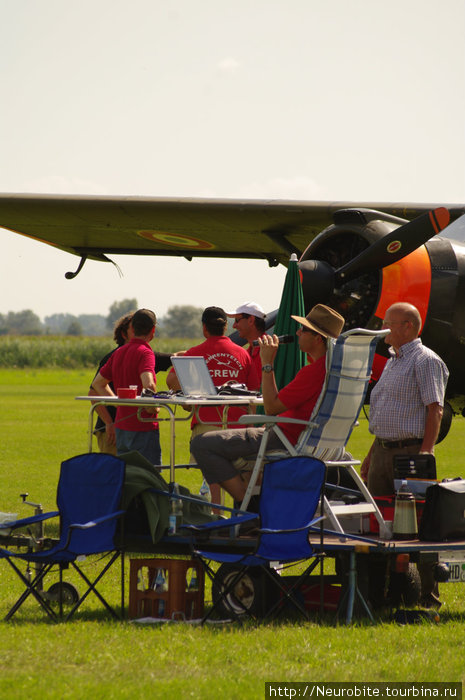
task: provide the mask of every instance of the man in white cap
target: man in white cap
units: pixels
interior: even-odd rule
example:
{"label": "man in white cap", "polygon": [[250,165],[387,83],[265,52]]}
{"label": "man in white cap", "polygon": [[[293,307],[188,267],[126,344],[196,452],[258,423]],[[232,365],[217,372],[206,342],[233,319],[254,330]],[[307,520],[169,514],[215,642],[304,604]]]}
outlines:
{"label": "man in white cap", "polygon": [[261,369],[260,350],[259,346],[253,346],[253,341],[258,340],[265,332],[265,318],[266,314],[261,306],[254,302],[245,302],[238,307],[235,311],[226,312],[227,316],[235,319],[233,327],[238,333],[240,338],[246,339],[249,344],[247,349],[256,368],[257,374],[261,376]]}
{"label": "man in white cap", "polygon": [[[279,344],[277,336],[266,335],[259,339],[260,353],[262,368],[262,388],[263,402],[266,414],[308,421],[322,389],[326,372],[325,358],[328,338],[337,338],[341,332],[344,324],[344,318],[330,307],[318,303],[305,318],[293,316],[301,325],[297,332],[300,349],[311,357],[312,363],[302,368],[288,385],[278,391],[275,380],[273,366]],[[248,485],[234,465],[238,458],[252,458],[257,455],[265,427],[252,427],[210,432],[192,438],[191,450],[208,483],[218,483],[238,502],[242,501]],[[302,424],[277,423],[291,443],[296,444],[301,432],[306,427]],[[268,445],[269,449],[279,449],[283,445],[275,434],[271,433]]]}

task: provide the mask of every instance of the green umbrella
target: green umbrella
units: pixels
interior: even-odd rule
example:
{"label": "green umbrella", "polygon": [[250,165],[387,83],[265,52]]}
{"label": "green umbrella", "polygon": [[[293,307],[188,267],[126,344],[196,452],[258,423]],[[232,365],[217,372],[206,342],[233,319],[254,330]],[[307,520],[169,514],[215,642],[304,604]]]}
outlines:
{"label": "green umbrella", "polygon": [[[285,335],[289,334],[294,336],[300,324],[291,318],[291,314],[305,317],[305,311],[303,293],[296,255],[292,254],[290,259],[274,329],[275,335]],[[276,383],[279,390],[292,380],[305,363],[305,354],[300,351],[296,336],[295,341],[290,344],[281,345],[274,363]]]}

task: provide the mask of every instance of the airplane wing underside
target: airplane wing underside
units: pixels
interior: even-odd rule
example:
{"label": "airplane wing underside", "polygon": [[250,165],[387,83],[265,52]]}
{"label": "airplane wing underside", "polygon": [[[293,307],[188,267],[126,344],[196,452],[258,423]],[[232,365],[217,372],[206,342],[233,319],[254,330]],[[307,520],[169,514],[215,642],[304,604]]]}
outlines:
{"label": "airplane wing underside", "polygon": [[290,254],[295,252],[299,257],[314,237],[333,222],[333,213],[341,209],[367,208],[378,210],[390,215],[410,220],[439,204],[412,204],[340,202],[309,202],[268,200],[230,200],[81,196],[0,194],[0,226],[54,246],[71,253],[99,260],[108,260],[106,254],[164,255],[229,257],[266,259],[272,265],[279,263],[287,264]]}

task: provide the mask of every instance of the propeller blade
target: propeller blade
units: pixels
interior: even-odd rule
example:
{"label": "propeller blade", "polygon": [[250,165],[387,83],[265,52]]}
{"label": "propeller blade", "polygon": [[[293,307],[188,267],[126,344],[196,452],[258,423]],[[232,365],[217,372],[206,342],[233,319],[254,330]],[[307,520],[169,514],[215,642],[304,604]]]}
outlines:
{"label": "propeller blade", "polygon": [[449,210],[441,207],[422,215],[382,237],[344,266],[335,271],[335,286],[337,287],[351,279],[374,269],[381,269],[396,262],[411,253],[425,243],[433,236],[447,227],[451,219]]}

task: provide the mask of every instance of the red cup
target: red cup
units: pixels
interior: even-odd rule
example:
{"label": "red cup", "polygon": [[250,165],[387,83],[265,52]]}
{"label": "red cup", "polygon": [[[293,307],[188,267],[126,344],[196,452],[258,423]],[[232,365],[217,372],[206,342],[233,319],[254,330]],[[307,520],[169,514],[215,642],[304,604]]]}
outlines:
{"label": "red cup", "polygon": [[117,394],[118,398],[127,399],[136,399],[137,397],[137,389],[127,388],[118,388],[117,390]]}

